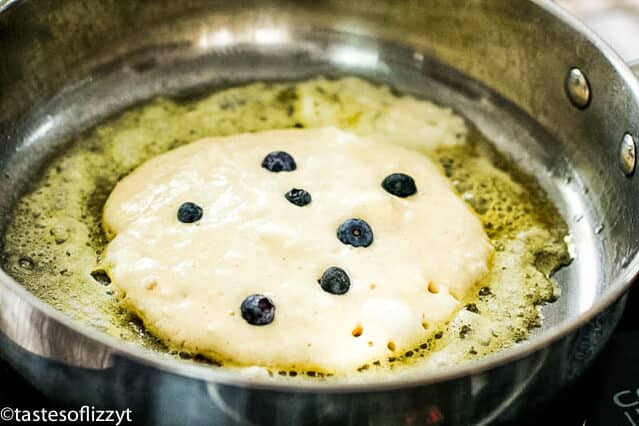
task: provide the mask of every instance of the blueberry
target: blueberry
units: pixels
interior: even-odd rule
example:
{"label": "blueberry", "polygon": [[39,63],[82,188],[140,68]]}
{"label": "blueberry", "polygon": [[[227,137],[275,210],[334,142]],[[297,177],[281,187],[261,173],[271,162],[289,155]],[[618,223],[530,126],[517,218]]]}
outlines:
{"label": "blueberry", "polygon": [[341,268],[333,266],[334,267],[329,267],[318,281],[324,291],[332,294],[339,295],[345,294],[350,289],[350,280],[346,272]]}
{"label": "blueberry", "polygon": [[302,189],[293,188],[285,194],[285,198],[291,203],[301,207],[308,205],[312,199],[310,193]]}
{"label": "blueberry", "polygon": [[388,192],[393,195],[404,198],[412,195],[416,193],[417,189],[413,178],[405,174],[401,173],[393,173],[385,178],[382,183],[382,187]]}
{"label": "blueberry", "polygon": [[177,217],[180,222],[187,223],[192,223],[197,221],[201,219],[203,214],[203,209],[199,206],[191,202],[184,202],[179,208],[177,213]]}
{"label": "blueberry", "polygon": [[337,237],[342,243],[356,247],[368,247],[373,241],[373,232],[369,224],[361,219],[353,218],[347,220],[340,225],[337,231]]}
{"label": "blueberry", "polygon": [[261,326],[269,324],[274,320],[275,312],[275,307],[272,301],[266,296],[259,294],[254,294],[245,298],[241,305],[241,312],[242,316],[249,324]]}
{"label": "blueberry", "polygon": [[272,172],[287,172],[291,171],[296,170],[296,163],[292,156],[286,152],[280,151],[275,151],[270,153],[263,159],[262,163],[262,167]]}

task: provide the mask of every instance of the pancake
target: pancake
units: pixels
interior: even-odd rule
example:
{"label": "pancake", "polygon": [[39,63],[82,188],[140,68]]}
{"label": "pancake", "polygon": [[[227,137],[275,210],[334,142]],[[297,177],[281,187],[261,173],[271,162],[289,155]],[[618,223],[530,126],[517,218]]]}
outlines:
{"label": "pancake", "polygon": [[[200,140],[151,159],[117,184],[105,205],[104,224],[114,238],[108,245],[103,266],[122,295],[122,302],[142,318],[146,327],[169,345],[237,364],[282,368],[300,367],[339,374],[416,346],[459,310],[461,301],[487,271],[493,249],[479,221],[427,157],[395,144],[369,140],[332,127],[309,129],[276,130]],[[244,319],[240,308],[245,297],[255,294],[267,296],[275,307],[275,319],[265,326],[256,326]],[[341,223],[352,218],[365,219],[375,237],[368,247],[345,244],[335,235]],[[351,285],[344,295],[325,291],[317,280],[333,265],[345,270]],[[413,178],[418,191],[404,198],[390,193],[380,183],[397,171]],[[288,152],[297,162],[293,171],[275,173],[259,165],[270,152]],[[202,214],[195,222],[180,222],[177,212],[185,201],[201,206]],[[305,188],[313,200],[303,207],[292,203],[284,195],[293,188]]]}

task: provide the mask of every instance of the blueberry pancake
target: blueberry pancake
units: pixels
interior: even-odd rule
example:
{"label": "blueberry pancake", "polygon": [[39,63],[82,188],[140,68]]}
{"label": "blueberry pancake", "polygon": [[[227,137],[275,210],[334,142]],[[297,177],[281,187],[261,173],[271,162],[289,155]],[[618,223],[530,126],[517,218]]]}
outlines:
{"label": "blueberry pancake", "polygon": [[[310,129],[277,130],[200,140],[149,160],[119,183],[108,198],[104,214],[105,226],[115,238],[108,245],[103,264],[127,307],[142,317],[147,328],[170,344],[226,361],[271,367],[303,365],[318,371],[344,372],[419,345],[429,333],[451,317],[478,280],[487,272],[493,249],[479,220],[455,193],[430,159],[395,144],[370,141],[330,126]],[[302,185],[313,200],[300,208],[286,198],[287,189]],[[398,169],[406,173],[411,191],[402,191],[402,183],[382,185]],[[196,221],[181,214],[185,203],[197,204]],[[323,273],[338,266],[342,277]],[[273,160],[272,151],[285,160]]]}

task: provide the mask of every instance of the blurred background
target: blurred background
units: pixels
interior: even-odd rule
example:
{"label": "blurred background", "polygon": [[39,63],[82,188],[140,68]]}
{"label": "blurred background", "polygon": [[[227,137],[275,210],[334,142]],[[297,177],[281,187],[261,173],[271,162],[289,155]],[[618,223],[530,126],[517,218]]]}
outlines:
{"label": "blurred background", "polygon": [[627,61],[639,60],[639,0],[557,0],[556,2],[576,15],[599,35]]}

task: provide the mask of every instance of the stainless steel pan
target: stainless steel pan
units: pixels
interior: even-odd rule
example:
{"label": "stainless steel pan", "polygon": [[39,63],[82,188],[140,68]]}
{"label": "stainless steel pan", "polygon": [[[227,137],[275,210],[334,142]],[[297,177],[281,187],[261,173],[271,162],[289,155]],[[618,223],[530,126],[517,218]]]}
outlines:
{"label": "stainless steel pan", "polygon": [[74,323],[30,294],[8,276],[0,271],[0,354],[46,395],[68,404],[133,409],[135,420],[158,424],[425,424],[441,412],[444,424],[482,424],[512,418],[546,400],[585,369],[608,339],[624,306],[624,294],[638,271],[639,186],[633,176],[636,138],[639,134],[639,84],[627,66],[588,30],[550,2],[517,0],[385,1],[264,1],[228,2],[209,0],[164,1],[62,0],[48,2],[0,0],[0,231],[6,222],[12,206],[42,160],[75,133],[136,102],[161,94],[184,93],[198,88],[261,79],[297,79],[319,74],[358,74],[453,107],[475,122],[496,144],[537,177],[568,220],[578,255],[574,263],[557,274],[563,293],[559,301],[544,307],[545,323],[529,341],[477,362],[407,379],[363,385],[330,385],[308,382],[290,386],[240,378],[222,370],[164,359],[131,347]]}

